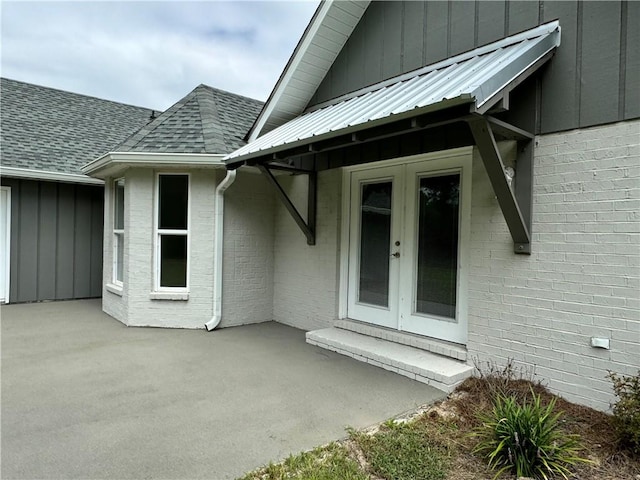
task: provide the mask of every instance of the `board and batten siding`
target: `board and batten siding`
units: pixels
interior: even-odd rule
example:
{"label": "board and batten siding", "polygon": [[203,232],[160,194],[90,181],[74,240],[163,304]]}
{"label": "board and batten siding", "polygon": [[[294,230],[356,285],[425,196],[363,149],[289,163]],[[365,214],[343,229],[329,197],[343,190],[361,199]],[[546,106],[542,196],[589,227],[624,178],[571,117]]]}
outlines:
{"label": "board and batten siding", "polygon": [[523,102],[535,106],[537,114],[535,133],[548,133],[609,123],[640,117],[640,37],[640,2],[602,1],[583,2],[567,1],[459,1],[399,2],[372,2],[309,103],[313,105],[472,49],[558,18],[562,31],[561,45],[553,58],[540,74],[540,81],[527,82],[520,88],[525,91]]}
{"label": "board and batten siding", "polygon": [[2,178],[2,185],[11,187],[10,303],[100,297],[102,292],[103,187],[55,182]]}

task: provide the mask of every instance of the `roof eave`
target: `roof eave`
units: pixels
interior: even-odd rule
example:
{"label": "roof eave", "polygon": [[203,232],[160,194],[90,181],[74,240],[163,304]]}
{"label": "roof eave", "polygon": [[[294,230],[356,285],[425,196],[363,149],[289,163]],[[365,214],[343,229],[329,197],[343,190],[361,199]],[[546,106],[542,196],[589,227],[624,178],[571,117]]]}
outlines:
{"label": "roof eave", "polygon": [[144,152],[110,152],[80,168],[85,175],[102,179],[119,175],[127,169],[136,167],[141,168],[165,168],[170,169],[181,168],[222,169],[226,167],[223,161],[225,154],[198,154],[158,152],[154,153]]}
{"label": "roof eave", "polygon": [[104,182],[100,179],[80,174],[67,173],[51,171],[45,171],[32,169],[3,166],[0,169],[0,173],[3,177],[24,179],[40,181],[51,181],[67,183],[84,184],[102,185]]}

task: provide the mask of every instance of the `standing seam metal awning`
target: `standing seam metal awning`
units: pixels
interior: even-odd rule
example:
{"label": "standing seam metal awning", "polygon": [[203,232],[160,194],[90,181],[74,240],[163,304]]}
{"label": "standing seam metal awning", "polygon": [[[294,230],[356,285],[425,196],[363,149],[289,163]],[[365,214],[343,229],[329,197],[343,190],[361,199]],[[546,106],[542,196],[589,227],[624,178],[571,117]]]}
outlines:
{"label": "standing seam metal awning", "polygon": [[[492,109],[508,109],[510,92],[549,59],[560,44],[560,25],[555,21],[406,74],[401,75],[353,93],[310,108],[305,113],[273,130],[224,158],[228,170],[245,165],[256,165],[268,180],[306,237],[309,245],[315,245],[316,194],[318,166],[313,159],[319,153],[418,131],[461,122],[465,122],[478,150],[513,240],[515,253],[531,254],[531,225],[533,198],[532,188],[533,166],[532,134],[485,114]],[[309,175],[308,210],[305,221],[272,173],[271,168]],[[505,168],[493,133],[519,141],[516,165],[517,180],[514,189],[505,174]],[[309,168],[300,168],[289,159],[310,156],[312,163]]]}
{"label": "standing seam metal awning", "polygon": [[403,119],[469,102],[471,112],[484,113],[497,103],[523,80],[524,74],[531,75],[533,68],[560,44],[560,25],[555,21],[403,75],[398,76],[362,90],[333,100],[329,103],[316,106],[300,116],[269,132],[224,158],[229,167],[234,168],[248,160],[273,154],[281,151]]}

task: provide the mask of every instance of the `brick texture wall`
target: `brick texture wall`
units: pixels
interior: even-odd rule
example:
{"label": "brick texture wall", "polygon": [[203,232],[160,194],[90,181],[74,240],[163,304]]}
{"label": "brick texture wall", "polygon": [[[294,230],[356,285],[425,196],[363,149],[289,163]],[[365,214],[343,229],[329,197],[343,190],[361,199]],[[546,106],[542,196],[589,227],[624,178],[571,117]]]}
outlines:
{"label": "brick texture wall", "polygon": [[[189,295],[188,300],[162,300],[151,298],[154,287],[154,244],[155,186],[156,172],[150,169],[130,169],[125,175],[125,232],[124,285],[120,296],[105,287],[103,297],[103,310],[127,325],[181,328],[202,328],[213,314],[213,272],[215,188],[224,175],[223,171],[203,170],[192,170],[190,180],[191,207]],[[223,318],[221,327],[273,320],[273,196],[269,186],[260,175],[242,172],[225,194],[225,231],[223,275]],[[105,229],[104,283],[111,283],[113,243],[111,228],[113,221],[113,207],[110,192],[106,202]]]}
{"label": "brick texture wall", "polygon": [[188,301],[156,300],[149,297],[154,289],[154,229],[156,172],[149,169],[133,169],[128,171],[125,180],[125,189],[128,193],[129,204],[125,206],[125,236],[129,237],[125,244],[124,300],[127,305],[127,325],[183,328],[204,328],[204,323],[212,316],[213,274],[213,231],[216,176],[216,172],[211,170],[191,171],[190,182],[190,224],[189,253],[190,257],[189,276],[189,296]]}
{"label": "brick texture wall", "polygon": [[[604,410],[608,409],[612,396],[610,383],[606,378],[608,370],[629,374],[636,373],[640,365],[640,122],[635,121],[538,137],[535,149],[533,252],[531,256],[513,255],[513,244],[481,163],[475,158],[472,221],[472,262],[469,283],[469,354],[482,362],[493,361],[503,366],[509,357],[518,364],[533,367],[537,376],[553,390],[572,400]],[[591,337],[610,338],[610,350],[597,349],[590,346]]]}
{"label": "brick texture wall", "polygon": [[274,220],[274,208],[275,200],[272,188],[261,174],[240,171],[234,183],[225,193],[224,256],[223,271],[223,306],[221,327],[232,326],[273,320]]}
{"label": "brick texture wall", "polygon": [[[338,264],[340,248],[339,232],[341,201],[341,171],[337,169],[321,172],[318,177],[316,246],[308,246],[305,237],[280,201],[276,203],[274,257],[275,261],[274,278],[274,320],[288,325],[307,330],[328,327],[332,325],[336,317],[338,300]],[[306,176],[280,176],[278,180],[293,200],[299,211],[306,217],[307,181]]]}

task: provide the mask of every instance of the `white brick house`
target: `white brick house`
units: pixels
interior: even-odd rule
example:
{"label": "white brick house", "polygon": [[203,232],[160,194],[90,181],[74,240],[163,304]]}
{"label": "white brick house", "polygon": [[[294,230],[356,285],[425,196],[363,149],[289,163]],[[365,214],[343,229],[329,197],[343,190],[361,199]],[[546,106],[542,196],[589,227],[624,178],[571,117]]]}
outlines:
{"label": "white brick house", "polygon": [[[322,2],[270,97],[246,135],[247,144],[224,157],[191,164],[190,222],[199,226],[189,233],[189,285],[170,301],[153,288],[154,219],[154,172],[126,164],[124,281],[120,297],[106,285],[104,309],[127,324],[197,328],[215,326],[215,304],[222,305],[220,327],[272,319],[307,331],[308,341],[449,391],[473,371],[473,361],[505,363],[510,359],[533,370],[554,391],[571,400],[605,410],[613,398],[606,371],[633,374],[640,368],[640,117],[638,32],[629,26],[640,22],[640,7],[632,2],[329,2]],[[238,177],[225,193],[222,280],[209,267],[215,264],[217,186]],[[116,234],[105,233],[105,265],[112,261],[109,252]]]}
{"label": "white brick house", "polygon": [[[256,173],[242,172],[238,175],[222,209],[216,209],[223,196],[216,191],[225,175],[222,157],[242,144],[241,139],[262,106],[261,102],[201,85],[120,145],[118,149],[85,166],[84,171],[105,180],[103,310],[126,325],[178,328],[202,328],[216,316],[216,326],[230,326],[271,320],[273,260],[273,225],[271,221],[274,199],[266,183]],[[226,313],[224,320],[218,317],[222,308]],[[221,259],[215,257],[216,247],[220,249]]]}

